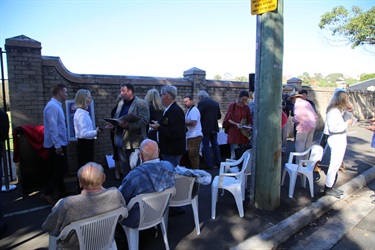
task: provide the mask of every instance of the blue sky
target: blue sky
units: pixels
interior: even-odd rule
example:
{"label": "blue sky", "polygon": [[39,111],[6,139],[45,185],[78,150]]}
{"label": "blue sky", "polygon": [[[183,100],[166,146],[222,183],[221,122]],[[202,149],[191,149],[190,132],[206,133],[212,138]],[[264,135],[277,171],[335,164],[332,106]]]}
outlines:
{"label": "blue sky", "polygon": [[[48,56],[59,56],[67,69],[73,73],[84,74],[101,74],[182,77],[184,71],[194,67],[205,70],[209,80],[216,75],[246,76],[255,70],[256,17],[250,15],[250,0],[143,0],[0,0],[0,42],[4,50],[5,39],[23,34],[42,43],[42,54]],[[375,4],[375,0],[297,0],[284,0],[284,51],[283,74],[291,77],[301,75],[304,71],[310,74],[319,73],[325,75],[332,73],[343,73],[348,76],[356,76],[363,73],[375,73],[375,56],[361,48],[353,50],[348,46],[330,46],[318,26],[321,15],[339,5],[349,8],[356,5],[367,11]]]}

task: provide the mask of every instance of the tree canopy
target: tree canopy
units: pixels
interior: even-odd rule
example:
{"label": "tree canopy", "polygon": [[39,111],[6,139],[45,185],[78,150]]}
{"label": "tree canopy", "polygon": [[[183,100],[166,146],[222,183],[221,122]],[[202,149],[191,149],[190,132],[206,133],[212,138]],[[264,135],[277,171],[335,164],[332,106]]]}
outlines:
{"label": "tree canopy", "polygon": [[342,6],[334,7],[333,10],[322,15],[319,25],[320,29],[325,29],[332,32],[332,35],[335,36],[341,37],[348,41],[353,49],[359,46],[366,45],[375,45],[375,6],[366,12],[363,12],[359,7],[355,6],[352,7],[351,11],[349,11]]}

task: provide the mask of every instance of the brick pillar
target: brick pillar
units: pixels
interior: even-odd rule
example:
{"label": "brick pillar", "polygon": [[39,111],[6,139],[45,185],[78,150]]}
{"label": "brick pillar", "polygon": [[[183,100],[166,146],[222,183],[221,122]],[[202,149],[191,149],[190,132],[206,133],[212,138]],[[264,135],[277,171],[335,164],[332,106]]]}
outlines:
{"label": "brick pillar", "polygon": [[41,43],[23,35],[6,39],[5,46],[7,57],[9,91],[10,99],[13,130],[16,127],[28,124],[40,125],[43,120],[43,111],[45,103],[45,99],[43,95],[42,64],[41,49]]}
{"label": "brick pillar", "polygon": [[199,90],[206,90],[206,72],[203,70],[194,67],[188,70],[184,71],[183,75],[185,79],[186,79],[193,84],[192,89],[192,95],[195,97]]}
{"label": "brick pillar", "polygon": [[298,91],[302,89],[302,80],[298,78],[294,77],[295,78],[292,78],[288,80],[287,79],[287,84],[292,85],[294,85],[296,87],[296,91]]}

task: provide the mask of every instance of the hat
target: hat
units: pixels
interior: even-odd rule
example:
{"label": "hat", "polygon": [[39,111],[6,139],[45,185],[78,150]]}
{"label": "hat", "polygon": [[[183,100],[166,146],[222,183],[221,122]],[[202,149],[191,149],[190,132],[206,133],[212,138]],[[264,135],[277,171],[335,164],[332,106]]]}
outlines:
{"label": "hat", "polygon": [[290,99],[295,98],[303,97],[303,95],[296,93],[292,94],[294,95],[289,96],[288,100],[292,100]]}

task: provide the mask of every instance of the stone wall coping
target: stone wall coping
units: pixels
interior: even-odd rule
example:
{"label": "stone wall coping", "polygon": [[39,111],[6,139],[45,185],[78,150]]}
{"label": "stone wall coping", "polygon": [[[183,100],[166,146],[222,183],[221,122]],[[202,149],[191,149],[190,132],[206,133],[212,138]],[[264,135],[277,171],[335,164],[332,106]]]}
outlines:
{"label": "stone wall coping", "polygon": [[12,38],[9,38],[5,40],[6,46],[27,47],[41,49],[41,43],[24,35],[20,35]]}
{"label": "stone wall coping", "polygon": [[42,56],[42,62],[43,66],[54,67],[56,70],[62,77],[70,82],[80,84],[120,84],[127,81],[132,82],[136,82],[143,85],[153,85],[151,86],[159,85],[163,85],[167,84],[179,86],[191,86],[192,83],[187,80],[183,78],[172,78],[158,77],[136,76],[115,75],[111,75],[79,74],[73,73],[68,70],[61,61],[60,57],[46,56]]}

